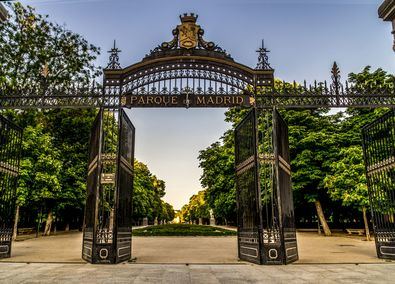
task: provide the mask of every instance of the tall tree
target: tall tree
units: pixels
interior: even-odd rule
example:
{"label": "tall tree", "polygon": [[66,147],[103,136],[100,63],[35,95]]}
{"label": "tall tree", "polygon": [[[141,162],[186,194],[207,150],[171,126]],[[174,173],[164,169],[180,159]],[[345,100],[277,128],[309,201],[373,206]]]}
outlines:
{"label": "tall tree", "polygon": [[81,36],[66,29],[65,27],[49,21],[47,15],[43,16],[36,13],[33,7],[24,7],[21,3],[17,2],[8,5],[10,9],[10,16],[8,20],[0,24],[0,64],[2,67],[0,70],[0,87],[4,89],[21,91],[27,89],[43,92],[48,88],[64,86],[68,86],[77,82],[83,83],[87,83],[100,74],[99,69],[93,64],[99,53],[99,48],[89,43]]}
{"label": "tall tree", "polygon": [[60,152],[54,148],[52,137],[43,131],[44,125],[38,124],[36,128],[29,126],[25,128],[22,146],[23,156],[21,163],[21,171],[19,181],[18,191],[17,189],[19,205],[32,205],[47,211],[47,220],[44,232],[44,236],[49,234],[54,216],[53,210],[61,193],[60,173],[63,165],[60,159]]}
{"label": "tall tree", "polygon": [[[367,241],[370,240],[368,220],[366,212],[368,207],[369,201],[362,150],[362,143],[361,128],[387,112],[387,108],[348,108],[341,122],[337,137],[340,143],[338,160],[331,165],[331,171],[327,173],[325,180],[325,184],[332,199],[341,201],[344,206],[355,208],[362,211]],[[371,67],[367,66],[359,73],[353,73],[349,74],[349,80],[356,93],[363,93],[372,95],[379,92],[393,93],[394,89],[395,77],[381,69],[371,71]]]}
{"label": "tall tree", "polygon": [[225,223],[236,223],[236,193],[234,173],[234,142],[233,133],[229,131],[225,133],[219,142],[214,143],[209,147],[199,152],[199,165],[202,169],[203,173],[200,179],[201,181],[202,187],[206,188],[206,193],[205,198],[210,208],[213,209],[216,220]]}
{"label": "tall tree", "polygon": [[174,210],[170,204],[165,203],[162,199],[165,194],[165,182],[159,179],[151,173],[147,165],[135,160],[134,166],[135,168],[134,188],[133,197],[133,216],[136,221],[145,217],[152,221],[156,218],[160,221],[170,221],[174,219]]}
{"label": "tall tree", "polygon": [[[100,74],[100,69],[93,64],[99,53],[99,48],[89,43],[81,36],[66,29],[66,27],[49,21],[48,16],[38,15],[32,7],[24,7],[20,2],[8,3],[10,15],[8,20],[0,24],[0,96],[2,93],[13,94],[28,93],[42,96],[47,90],[61,87],[66,88],[77,83],[87,84]],[[50,118],[44,118],[48,115],[51,116],[51,112],[38,110],[18,112],[7,111],[3,113],[17,121],[19,125],[27,129],[23,137],[27,144],[35,139],[33,132],[41,133],[51,142],[37,147],[36,151],[40,151],[49,157],[54,157],[64,165],[66,170],[56,175],[48,166],[48,173],[54,174],[61,188],[62,196],[56,196],[56,200],[63,200],[64,204],[68,203],[74,206],[81,207],[84,194],[82,194],[85,186],[82,178],[86,169],[85,165],[86,147],[82,147],[78,151],[78,146],[87,145],[87,141],[81,141],[80,145],[66,142],[71,136],[56,137],[50,132],[59,129],[55,127],[51,127]],[[27,151],[22,158],[21,171],[26,173],[28,168],[36,169],[41,161],[38,154],[34,158]],[[54,206],[60,205],[48,201],[51,194],[34,195],[35,203],[39,202],[39,195],[43,200],[44,206],[49,208],[46,229],[51,228],[51,222]],[[75,134],[74,139],[83,139],[90,134],[82,129],[75,128]],[[69,111],[68,115],[82,116],[76,119],[84,120],[84,113],[76,111]],[[43,186],[42,191],[47,188],[49,193],[58,186],[48,187]],[[54,111],[53,113],[67,113],[67,111]],[[35,182],[34,186],[38,186],[37,177]],[[22,205],[23,195],[19,199]],[[62,138],[65,142],[59,143]],[[34,173],[30,171],[32,178]],[[31,186],[29,190],[34,190]]]}
{"label": "tall tree", "polygon": [[197,222],[198,220],[211,218],[210,217],[209,207],[207,203],[205,195],[206,195],[206,191],[202,190],[203,191],[200,191],[196,194],[191,197],[188,204],[187,204],[182,207],[181,214],[182,220],[189,222]]}
{"label": "tall tree", "polygon": [[349,146],[351,147],[340,149],[340,159],[337,161],[331,164],[331,174],[329,174],[324,178],[325,185],[328,189],[329,194],[332,199],[341,201],[343,206],[354,207],[361,211],[362,211],[365,228],[366,237],[369,242],[370,239],[369,228],[366,210],[369,204],[368,188],[367,188],[363,158],[362,148],[359,146]]}

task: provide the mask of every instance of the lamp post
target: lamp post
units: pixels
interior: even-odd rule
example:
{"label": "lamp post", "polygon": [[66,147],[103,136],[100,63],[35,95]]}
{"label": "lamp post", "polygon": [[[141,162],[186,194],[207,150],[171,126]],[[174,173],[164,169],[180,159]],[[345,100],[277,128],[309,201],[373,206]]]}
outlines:
{"label": "lamp post", "polygon": [[379,8],[378,13],[379,13],[379,17],[385,21],[393,22],[392,23],[393,29],[392,33],[394,36],[394,41],[393,48],[395,52],[395,0],[385,0],[381,5]]}

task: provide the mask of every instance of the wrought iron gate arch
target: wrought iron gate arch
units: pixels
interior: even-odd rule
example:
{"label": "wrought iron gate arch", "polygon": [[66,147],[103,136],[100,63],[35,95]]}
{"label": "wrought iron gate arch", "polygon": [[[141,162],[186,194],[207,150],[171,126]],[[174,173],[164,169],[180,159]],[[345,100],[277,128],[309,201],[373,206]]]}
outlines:
{"label": "wrought iron gate arch", "polygon": [[[178,86],[174,80],[180,79],[193,80],[195,84],[199,80],[206,81],[206,85],[210,85],[210,83],[220,83],[224,90],[220,93],[225,94],[233,95],[238,92],[247,92],[251,86],[250,94],[256,93],[252,88],[255,86],[271,86],[273,83],[273,70],[256,70],[236,62],[231,59],[220,59],[220,54],[214,51],[210,52],[205,56],[192,55],[191,51],[185,50],[181,55],[169,57],[169,53],[161,53],[160,58],[156,58],[141,62],[119,70],[104,69],[104,83],[107,93],[113,93],[116,89],[121,95],[136,94],[140,95],[158,94],[162,93],[161,89],[153,91],[151,89],[141,92],[141,88],[161,82],[166,84],[166,81],[173,80],[173,86]],[[211,93],[206,89],[198,90],[199,86],[192,84],[184,87],[189,87],[193,93],[200,93],[204,94]],[[171,94],[173,90],[169,90],[164,92],[164,94]],[[213,93],[219,93],[214,90]]]}
{"label": "wrought iron gate arch", "polygon": [[[181,22],[173,31],[173,39],[169,42],[164,42],[144,57],[141,61],[124,68],[119,63],[119,50],[115,45],[110,51],[109,65],[104,70],[103,84],[105,96],[120,96],[120,105],[128,107],[136,107],[141,106],[150,107],[162,105],[146,104],[133,104],[134,100],[129,97],[133,96],[140,98],[146,96],[169,95],[181,96],[187,95],[186,100],[196,95],[205,96],[220,95],[234,97],[238,95],[247,95],[246,99],[235,105],[253,106],[254,100],[248,99],[254,97],[258,89],[274,86],[274,71],[268,63],[267,50],[263,47],[258,50],[259,54],[258,63],[255,69],[235,61],[228,53],[213,42],[208,42],[203,39],[204,30],[196,24],[197,14],[185,14],[180,16]],[[184,107],[186,103],[179,103],[172,106]],[[229,102],[228,104],[215,106],[235,106]],[[192,103],[192,107],[197,105]]]}

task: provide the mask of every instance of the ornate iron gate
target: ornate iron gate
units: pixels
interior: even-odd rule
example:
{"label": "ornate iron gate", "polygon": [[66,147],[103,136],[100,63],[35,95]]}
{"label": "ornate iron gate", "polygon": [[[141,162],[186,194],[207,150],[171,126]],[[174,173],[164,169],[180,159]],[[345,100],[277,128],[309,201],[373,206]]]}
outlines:
{"label": "ornate iron gate", "polygon": [[91,132],[90,146],[89,161],[87,183],[87,193],[84,218],[83,241],[82,254],[82,258],[87,261],[93,263],[95,262],[94,258],[96,257],[96,249],[95,245],[97,236],[96,233],[98,214],[97,210],[99,197],[98,196],[100,182],[101,162],[101,154],[103,119],[103,109],[100,109],[98,114],[94,122]]}
{"label": "ornate iron gate", "polygon": [[290,160],[288,136],[288,127],[276,109],[273,113],[263,110],[258,113],[253,108],[236,128],[235,133],[235,151],[238,227],[238,250],[240,259],[260,264],[288,264],[298,259],[292,190]]}
{"label": "ornate iron gate", "polygon": [[14,224],[15,214],[16,191],[20,157],[21,152],[22,130],[17,126],[5,118],[0,115],[0,258],[9,258],[11,255],[11,248]]}
{"label": "ornate iron gate", "polygon": [[278,111],[274,108],[273,112],[266,110],[260,110],[258,117],[259,132],[258,147],[259,172],[262,201],[262,222],[263,234],[262,255],[264,264],[287,264],[292,262],[298,260],[298,256],[296,238],[296,233],[294,221],[294,212],[292,191],[291,176],[290,158],[288,136],[288,128]]}
{"label": "ornate iron gate", "polygon": [[366,125],[362,130],[363,136],[363,143],[366,172],[371,209],[373,219],[376,247],[378,257],[385,259],[395,259],[395,159],[395,109],[392,110],[380,118],[370,124]]}
{"label": "ornate iron gate", "polygon": [[[293,195],[292,193],[291,174],[290,157],[288,135],[288,126],[275,108],[273,111],[273,136],[275,177],[274,178],[275,189],[277,192],[277,203],[279,232],[281,245],[281,249],[278,253],[274,253],[274,251],[267,250],[267,262],[276,261],[286,264],[298,260],[298,254],[296,238],[296,233],[294,215]],[[263,241],[266,242],[265,236]],[[277,258],[273,257],[277,255]]]}
{"label": "ornate iron gate", "polygon": [[115,118],[115,111],[101,109],[96,119],[92,130],[90,156],[90,162],[88,172],[87,197],[85,215],[82,258],[87,261],[93,263],[117,263],[131,259],[131,232],[132,202],[134,167],[134,141],[135,129],[123,109],[119,110],[118,122]]}
{"label": "ornate iron gate", "polygon": [[235,129],[235,155],[236,177],[237,207],[238,231],[238,254],[240,259],[259,264],[263,263],[261,255],[262,249],[262,223],[260,211],[261,205],[260,191],[258,171],[257,152],[257,137],[256,110],[253,108]]}
{"label": "ornate iron gate", "polygon": [[117,205],[116,210],[117,214],[116,217],[116,234],[117,238],[116,249],[116,261],[117,263],[131,259],[131,244],[132,222],[132,198],[133,190],[134,168],[134,152],[135,128],[127,116],[124,110],[121,109],[119,119],[120,126],[118,159],[117,164]]}

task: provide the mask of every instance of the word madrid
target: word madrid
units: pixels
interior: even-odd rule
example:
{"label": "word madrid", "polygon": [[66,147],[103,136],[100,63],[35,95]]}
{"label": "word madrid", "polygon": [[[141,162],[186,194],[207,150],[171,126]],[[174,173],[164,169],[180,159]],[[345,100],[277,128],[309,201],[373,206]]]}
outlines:
{"label": "word madrid", "polygon": [[190,94],[188,95],[182,94],[180,95],[132,95],[124,97],[124,105],[131,107],[224,107],[247,106],[251,106],[251,98],[247,95],[198,95]]}

